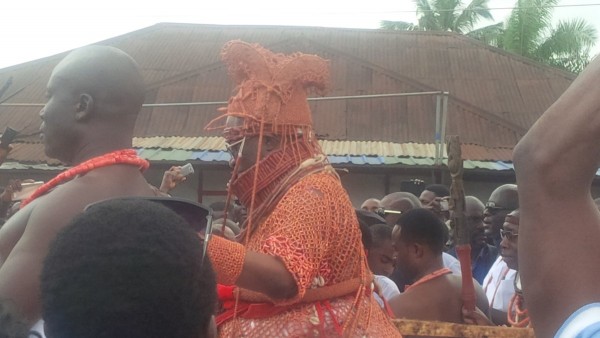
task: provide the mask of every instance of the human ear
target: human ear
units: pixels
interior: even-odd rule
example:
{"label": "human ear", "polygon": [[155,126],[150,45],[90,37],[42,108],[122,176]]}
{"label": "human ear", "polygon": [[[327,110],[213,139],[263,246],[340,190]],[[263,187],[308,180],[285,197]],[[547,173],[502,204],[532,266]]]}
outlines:
{"label": "human ear", "polygon": [[423,257],[424,253],[424,248],[421,244],[417,243],[415,243],[412,245],[412,249],[415,256],[416,257],[420,258]]}
{"label": "human ear", "polygon": [[82,121],[88,119],[91,115],[93,111],[94,107],[94,100],[92,96],[86,93],[80,95],[78,104],[77,105],[76,113],[75,117],[77,121]]}

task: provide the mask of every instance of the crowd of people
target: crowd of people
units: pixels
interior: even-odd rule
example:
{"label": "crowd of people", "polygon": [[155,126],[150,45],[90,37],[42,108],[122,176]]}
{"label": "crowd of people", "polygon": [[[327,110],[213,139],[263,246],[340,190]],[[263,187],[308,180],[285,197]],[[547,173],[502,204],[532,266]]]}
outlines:
{"label": "crowd of people", "polygon": [[[516,184],[499,185],[484,202],[473,196],[465,196],[465,211],[453,210],[448,186],[436,184],[368,199],[355,207],[316,140],[307,99],[308,89],[325,90],[330,75],[327,61],[313,54],[277,54],[257,45],[232,40],[221,53],[237,86],[223,114],[206,127],[221,130],[231,156],[232,175],[226,200],[207,207],[168,195],[171,190],[186,179],[179,166],[168,169],[159,188],[149,185],[142,174],[149,164],[132,149],[133,128],[146,92],[138,65],[126,53],[108,46],[90,46],[73,51],[55,67],[47,86],[48,102],[40,113],[45,154],[72,166],[14,206],[12,195],[21,189],[21,181],[11,182],[0,196],[0,211],[6,221],[0,229],[0,337],[191,337],[234,336],[267,337],[345,336],[400,337],[392,318],[491,326],[532,327],[538,337],[600,337],[600,292],[596,286],[600,213],[589,192],[600,158],[600,117],[600,98],[591,91],[600,78],[600,59],[592,64],[532,128],[515,149]],[[457,255],[455,212],[464,212],[471,251],[471,271],[476,299],[475,310],[464,306],[463,275]]]}

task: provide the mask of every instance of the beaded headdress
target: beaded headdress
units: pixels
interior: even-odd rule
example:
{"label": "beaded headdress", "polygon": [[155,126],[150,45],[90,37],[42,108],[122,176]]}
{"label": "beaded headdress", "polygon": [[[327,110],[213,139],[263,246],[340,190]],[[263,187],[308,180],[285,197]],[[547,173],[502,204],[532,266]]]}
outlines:
{"label": "beaded headdress", "polygon": [[[318,142],[314,134],[311,113],[307,98],[309,90],[314,87],[321,95],[325,90],[329,80],[329,62],[319,56],[299,53],[287,55],[272,52],[258,45],[236,40],[227,43],[223,48],[221,54],[224,63],[228,66],[229,74],[236,84],[233,96],[229,99],[227,107],[220,110],[225,112],[207,125],[206,130],[222,129],[227,143],[231,144],[250,136],[258,136],[260,148],[264,136],[277,135],[281,143],[280,148],[262,160],[258,158],[254,167],[238,174],[238,162],[234,168],[228,190],[228,202],[235,194],[248,209],[248,227],[274,203],[275,189],[282,191],[285,177],[307,159],[318,157],[324,158]],[[225,126],[225,119],[229,117],[237,118],[235,126]]]}
{"label": "beaded headdress", "polygon": [[221,54],[223,60],[228,66],[230,75],[236,83],[236,89],[234,94],[229,100],[227,108],[222,108],[225,114],[210,122],[206,129],[215,129],[224,128],[216,126],[216,122],[228,116],[243,118],[243,125],[233,130],[225,130],[225,137],[234,139],[243,135],[258,135],[262,123],[265,133],[281,135],[301,135],[314,138],[312,134],[312,120],[310,108],[307,101],[307,96],[309,89],[314,88],[322,95],[329,80],[329,66],[328,61],[315,55],[297,53],[286,55],[272,52],[258,45],[237,40],[226,43]]}

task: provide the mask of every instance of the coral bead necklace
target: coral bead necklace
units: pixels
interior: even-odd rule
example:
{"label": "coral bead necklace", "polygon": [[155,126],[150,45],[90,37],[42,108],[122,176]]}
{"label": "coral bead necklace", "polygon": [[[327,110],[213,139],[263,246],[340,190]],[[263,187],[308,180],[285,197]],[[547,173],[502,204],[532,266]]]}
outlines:
{"label": "coral bead necklace", "polygon": [[96,157],[90,159],[61,173],[51,180],[41,186],[28,198],[22,201],[20,208],[22,208],[37,198],[45,194],[59,185],[71,180],[79,175],[83,175],[95,169],[112,165],[123,164],[138,166],[141,171],[146,170],[149,166],[149,162],[139,157],[134,149],[122,149]]}

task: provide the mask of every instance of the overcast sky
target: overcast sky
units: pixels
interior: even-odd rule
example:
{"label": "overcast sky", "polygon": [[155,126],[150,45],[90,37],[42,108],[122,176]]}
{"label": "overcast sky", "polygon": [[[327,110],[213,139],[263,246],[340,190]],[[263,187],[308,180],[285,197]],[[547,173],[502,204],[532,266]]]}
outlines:
{"label": "overcast sky", "polygon": [[[123,34],[161,22],[201,23],[208,24],[289,25],[359,28],[378,28],[380,20],[396,20],[416,22],[414,1],[408,0],[306,0],[291,2],[279,0],[231,0],[227,1],[187,0],[154,1],[106,0],[93,2],[68,0],[43,1],[39,0],[17,0],[3,2],[0,12],[0,68],[41,58]],[[574,17],[583,17],[596,26],[600,33],[600,6],[558,7],[554,12],[555,20]],[[513,7],[517,0],[490,0],[490,8]],[[560,0],[561,5],[600,3],[600,0]],[[505,20],[511,10],[492,10],[496,22]],[[600,51],[600,44],[594,51]]]}

